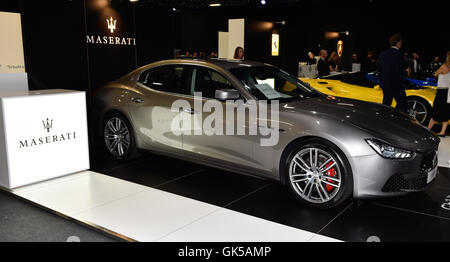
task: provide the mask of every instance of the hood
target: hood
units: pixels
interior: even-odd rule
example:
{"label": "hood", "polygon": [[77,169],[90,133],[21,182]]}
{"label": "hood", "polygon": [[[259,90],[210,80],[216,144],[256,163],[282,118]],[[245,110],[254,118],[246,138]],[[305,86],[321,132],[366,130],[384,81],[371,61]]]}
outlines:
{"label": "hood", "polygon": [[425,127],[419,124],[407,115],[400,112],[390,107],[374,103],[350,99],[325,96],[293,101],[285,104],[290,108],[298,112],[314,114],[321,118],[333,118],[344,123],[354,126],[368,133],[371,137],[367,138],[377,138],[394,146],[402,148],[421,152],[430,150],[438,145],[440,139],[431,132]]}

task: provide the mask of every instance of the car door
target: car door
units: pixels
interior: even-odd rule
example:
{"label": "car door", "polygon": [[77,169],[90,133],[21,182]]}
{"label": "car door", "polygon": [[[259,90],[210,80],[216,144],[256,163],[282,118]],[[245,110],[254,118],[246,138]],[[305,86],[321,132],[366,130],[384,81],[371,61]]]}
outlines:
{"label": "car door", "polygon": [[[254,167],[258,166],[253,159],[253,144],[257,137],[248,135],[248,127],[249,111],[245,109],[245,121],[241,123],[246,135],[238,135],[236,123],[238,107],[242,109],[247,105],[232,106],[230,113],[231,117],[227,118],[226,113],[226,104],[214,98],[216,89],[236,89],[228,79],[220,73],[215,70],[204,67],[197,66],[193,68],[193,78],[192,76],[193,91],[202,93],[201,97],[190,96],[189,102],[192,107],[190,113],[185,113],[185,117],[196,123],[191,125],[189,134],[183,134],[183,150],[205,158],[216,159],[241,166]],[[204,124],[215,110],[211,108],[211,112],[205,112],[204,108],[208,103],[219,103],[223,109],[217,123],[210,126],[215,127],[216,124],[222,125],[223,134],[208,135],[208,132],[212,132],[211,128],[204,125]],[[227,134],[226,127],[234,127],[232,132]],[[197,97],[197,108],[195,105]],[[202,134],[194,134],[200,132]]]}
{"label": "car door", "polygon": [[129,109],[133,122],[138,141],[142,142],[140,146],[150,149],[160,149],[164,150],[173,149],[182,149],[182,136],[173,131],[180,131],[172,125],[173,120],[179,114],[171,110],[173,102],[186,96],[186,92],[190,92],[190,87],[191,67],[182,65],[165,65],[145,71],[141,74],[137,84],[137,88],[138,92],[131,92],[129,95]]}

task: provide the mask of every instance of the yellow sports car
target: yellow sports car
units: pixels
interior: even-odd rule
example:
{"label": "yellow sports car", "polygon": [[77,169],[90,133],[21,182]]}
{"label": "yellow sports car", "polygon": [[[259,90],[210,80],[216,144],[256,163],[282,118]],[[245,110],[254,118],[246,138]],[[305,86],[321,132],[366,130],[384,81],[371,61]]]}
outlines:
{"label": "yellow sports car", "polygon": [[[299,79],[303,81],[309,83],[312,87],[325,94],[336,96],[371,102],[382,103],[383,97],[382,89],[375,83],[365,77],[363,73],[359,72],[354,73],[346,73],[331,75],[321,79],[301,78]],[[406,80],[405,79],[404,84],[408,101],[408,113],[422,124],[427,125],[431,116],[431,110],[436,93],[436,87],[432,86],[420,86]],[[396,103],[394,99],[392,106],[395,107]]]}

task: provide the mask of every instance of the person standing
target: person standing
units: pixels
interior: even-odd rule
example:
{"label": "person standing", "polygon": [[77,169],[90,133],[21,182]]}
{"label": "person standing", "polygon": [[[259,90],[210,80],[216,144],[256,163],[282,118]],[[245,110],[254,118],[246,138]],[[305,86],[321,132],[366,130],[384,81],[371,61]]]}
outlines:
{"label": "person standing", "polygon": [[237,59],[242,60],[244,59],[244,49],[242,47],[238,46],[239,47],[236,47],[234,54],[233,59]]}
{"label": "person standing", "polygon": [[327,60],[328,54],[327,50],[323,49],[321,50],[320,51],[320,58],[317,64],[318,76],[318,78],[322,78],[322,77],[330,74],[330,67]]}
{"label": "person standing", "polygon": [[361,72],[372,72],[376,71],[376,59],[373,55],[373,52],[371,51],[369,51],[365,60],[362,64]]}
{"label": "person standing", "polygon": [[436,72],[433,76],[438,77],[437,89],[438,88],[435,99],[433,104],[432,115],[428,127],[431,130],[435,123],[442,123],[442,127],[441,131],[437,135],[445,138],[446,129],[448,125],[450,110],[449,100],[450,96],[449,94],[450,80],[450,53],[448,51],[446,61]]}
{"label": "person standing", "polygon": [[314,56],[314,53],[310,52],[308,52],[308,58],[307,65],[313,65],[317,64],[317,61]]}
{"label": "person standing", "polygon": [[405,90],[402,84],[402,73],[406,66],[405,67],[404,59],[402,54],[399,50],[402,45],[402,37],[398,34],[394,34],[390,39],[390,44],[391,48],[381,53],[379,60],[380,84],[383,91],[383,104],[390,107],[394,98],[397,103],[396,109],[397,109],[406,113],[407,109],[407,102]]}
{"label": "person standing", "polygon": [[439,57],[435,57],[433,61],[430,64],[430,70],[432,70],[432,72],[436,72],[442,65],[442,62],[440,62],[440,58]]}
{"label": "person standing", "polygon": [[405,52],[404,55],[404,62],[406,66],[406,68],[404,70],[404,75],[408,77],[410,77],[411,73],[412,64],[412,60],[409,56],[407,52]]}
{"label": "person standing", "polygon": [[352,56],[352,63],[359,63],[358,55],[355,53],[353,53]]}
{"label": "person standing", "polygon": [[411,66],[412,66],[411,70],[413,74],[417,74],[421,72],[422,68],[419,60],[419,56],[415,51],[413,54],[412,52],[412,57]]}
{"label": "person standing", "polygon": [[331,72],[337,72],[338,70],[338,61],[339,63],[338,55],[336,51],[333,51],[331,54],[329,59],[328,60],[329,67]]}

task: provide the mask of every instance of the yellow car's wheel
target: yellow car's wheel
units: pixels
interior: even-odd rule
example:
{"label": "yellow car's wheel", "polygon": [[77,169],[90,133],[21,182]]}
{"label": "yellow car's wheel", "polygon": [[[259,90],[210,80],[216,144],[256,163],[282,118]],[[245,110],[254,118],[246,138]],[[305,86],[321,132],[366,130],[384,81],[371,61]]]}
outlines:
{"label": "yellow car's wheel", "polygon": [[427,125],[431,117],[431,107],[429,103],[425,100],[419,97],[408,97],[408,109],[407,113],[416,120],[423,125]]}

